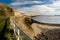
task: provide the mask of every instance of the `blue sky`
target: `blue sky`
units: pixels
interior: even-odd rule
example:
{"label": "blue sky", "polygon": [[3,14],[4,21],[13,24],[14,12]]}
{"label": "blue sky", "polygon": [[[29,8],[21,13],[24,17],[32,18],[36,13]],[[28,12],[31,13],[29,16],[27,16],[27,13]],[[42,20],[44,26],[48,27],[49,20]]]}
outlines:
{"label": "blue sky", "polygon": [[60,0],[0,0],[0,2],[7,4],[12,7],[15,8],[21,12],[26,13],[30,13],[41,14],[52,15],[56,15],[54,14],[59,15],[60,15]]}
{"label": "blue sky", "polygon": [[12,2],[12,0],[0,0],[0,2],[8,4]]}

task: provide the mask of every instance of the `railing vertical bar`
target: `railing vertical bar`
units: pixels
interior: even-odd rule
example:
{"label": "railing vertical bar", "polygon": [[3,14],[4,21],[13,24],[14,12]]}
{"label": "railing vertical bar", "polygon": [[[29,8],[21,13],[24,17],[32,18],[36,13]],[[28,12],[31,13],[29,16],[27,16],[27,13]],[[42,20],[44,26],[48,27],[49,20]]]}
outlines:
{"label": "railing vertical bar", "polygon": [[[22,29],[18,24],[17,26],[17,22],[16,24],[12,19],[11,17],[10,20],[13,26],[14,26],[13,30],[14,28],[14,33],[16,37],[18,36],[17,40],[22,40],[22,38],[21,38],[19,33],[21,32],[26,38],[26,40],[32,40]],[[16,30],[18,30],[17,33],[19,35],[16,35]],[[17,28],[18,29],[15,28],[16,26]]]}

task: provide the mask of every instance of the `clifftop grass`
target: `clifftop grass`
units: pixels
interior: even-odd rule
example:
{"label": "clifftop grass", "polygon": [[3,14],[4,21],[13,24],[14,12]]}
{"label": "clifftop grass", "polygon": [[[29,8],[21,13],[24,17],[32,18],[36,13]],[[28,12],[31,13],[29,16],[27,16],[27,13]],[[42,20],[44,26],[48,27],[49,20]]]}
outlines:
{"label": "clifftop grass", "polygon": [[0,40],[12,40],[12,36],[11,38],[12,34],[11,36],[12,33],[9,32],[13,29],[10,28],[10,16],[13,16],[14,15],[13,11],[14,10],[6,5],[7,4],[0,3]]}

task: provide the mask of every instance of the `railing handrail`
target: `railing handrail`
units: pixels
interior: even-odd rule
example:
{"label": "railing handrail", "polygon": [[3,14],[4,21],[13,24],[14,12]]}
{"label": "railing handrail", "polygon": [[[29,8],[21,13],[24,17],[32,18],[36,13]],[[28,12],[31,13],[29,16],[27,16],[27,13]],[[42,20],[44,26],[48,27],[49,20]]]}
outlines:
{"label": "railing handrail", "polygon": [[25,36],[27,40],[32,40],[26,33],[26,32],[22,30],[22,29],[17,23],[11,19],[9,20],[12,20],[12,21],[16,28],[17,27],[20,31],[24,36]]}

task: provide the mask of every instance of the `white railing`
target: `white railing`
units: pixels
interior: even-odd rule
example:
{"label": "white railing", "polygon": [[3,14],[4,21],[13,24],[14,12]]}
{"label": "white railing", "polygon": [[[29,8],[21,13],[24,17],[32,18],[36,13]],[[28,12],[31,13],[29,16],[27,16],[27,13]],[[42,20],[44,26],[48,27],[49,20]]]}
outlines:
{"label": "white railing", "polygon": [[26,31],[23,31],[21,27],[10,18],[11,24],[13,27],[14,33],[17,39],[18,40],[22,40],[21,36],[20,35],[20,31],[23,35],[24,37],[25,35],[26,40],[33,40],[24,32]]}

